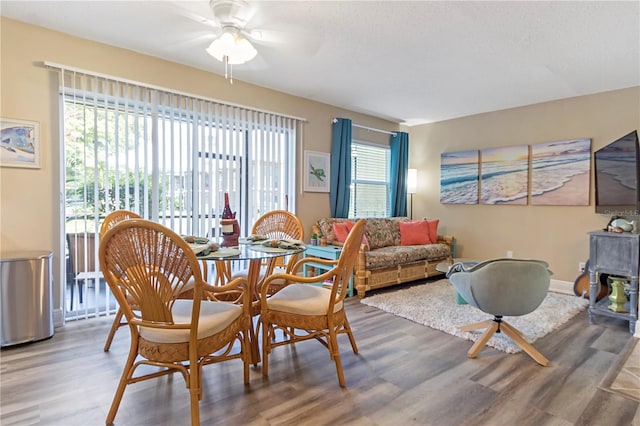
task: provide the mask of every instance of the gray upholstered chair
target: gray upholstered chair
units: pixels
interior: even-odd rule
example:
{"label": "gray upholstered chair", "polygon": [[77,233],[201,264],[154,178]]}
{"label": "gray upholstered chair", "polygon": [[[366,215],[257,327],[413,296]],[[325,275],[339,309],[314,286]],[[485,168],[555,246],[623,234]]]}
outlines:
{"label": "gray upholstered chair", "polygon": [[519,316],[527,314],[535,310],[545,298],[550,284],[551,271],[548,270],[548,264],[543,261],[506,258],[486,261],[466,270],[461,263],[452,265],[447,276],[457,291],[470,305],[494,316],[494,319],[459,327],[460,331],[469,331],[486,328],[485,332],[474,344],[468,352],[468,357],[475,358],[493,334],[502,332],[509,337],[539,364],[546,366],[549,361],[527,341],[519,331],[503,320],[503,316]]}

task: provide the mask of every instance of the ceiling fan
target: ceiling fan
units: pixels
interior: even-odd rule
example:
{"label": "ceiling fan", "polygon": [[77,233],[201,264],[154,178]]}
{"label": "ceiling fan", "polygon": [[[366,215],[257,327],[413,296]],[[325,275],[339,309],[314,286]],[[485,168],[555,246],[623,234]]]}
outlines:
{"label": "ceiling fan", "polygon": [[266,67],[267,57],[285,53],[288,55],[313,54],[320,48],[322,37],[316,32],[312,32],[296,23],[287,14],[288,6],[266,2],[251,2],[243,0],[209,0],[208,10],[199,2],[189,3],[176,1],[169,3],[178,8],[178,14],[209,28],[207,33],[196,36],[195,31],[190,41],[200,43],[205,39],[212,40],[206,49],[207,53],[225,64],[225,77],[229,78],[228,71],[232,71],[232,66],[248,63],[258,56],[260,60],[257,68]]}
{"label": "ceiling fan", "polygon": [[213,12],[215,22],[221,27],[222,32],[210,45],[206,50],[210,55],[228,65],[233,65],[242,64],[251,60],[257,55],[257,51],[249,40],[250,35],[244,30],[252,15],[252,10],[247,2],[243,0],[210,0],[209,4]]}

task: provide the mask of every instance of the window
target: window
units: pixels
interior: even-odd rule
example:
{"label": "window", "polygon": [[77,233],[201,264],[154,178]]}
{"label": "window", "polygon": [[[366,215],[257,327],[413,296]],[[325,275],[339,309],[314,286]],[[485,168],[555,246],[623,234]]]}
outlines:
{"label": "window", "polygon": [[390,148],[355,140],[352,142],[351,167],[351,179],[349,213],[349,217],[355,218],[370,217],[388,217],[390,213],[390,203],[389,199],[390,187]]}
{"label": "window", "polygon": [[[179,234],[214,237],[220,236],[220,217],[224,204],[224,193],[228,193],[231,207],[239,221],[242,234],[248,235],[252,225],[260,215],[275,209],[290,209],[295,203],[295,153],[298,119],[250,109],[99,76],[88,75],[62,70],[61,123],[64,140],[63,148],[66,222],[66,234],[74,232],[75,238],[97,237],[102,218],[113,210],[126,209],[163,224]],[[74,270],[66,292],[67,319],[115,311],[112,298],[102,283],[76,279],[78,275],[89,270]],[[98,245],[94,246],[68,254],[76,258],[97,258]]]}

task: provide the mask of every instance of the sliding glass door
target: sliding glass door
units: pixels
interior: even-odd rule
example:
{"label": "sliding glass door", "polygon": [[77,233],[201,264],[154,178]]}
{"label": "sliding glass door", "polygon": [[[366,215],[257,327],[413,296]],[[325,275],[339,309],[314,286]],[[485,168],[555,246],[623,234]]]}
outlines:
{"label": "sliding glass door", "polygon": [[100,274],[98,260],[100,223],[109,212],[119,209],[131,210],[148,219],[160,222],[180,234],[217,237],[219,233],[219,216],[223,208],[224,193],[228,193],[232,210],[236,212],[244,234],[248,233],[252,224],[262,214],[273,209],[287,209],[295,203],[295,157],[297,120],[141,86],[100,77],[62,71],[61,114],[63,133],[65,232],[67,280],[65,290],[65,318],[70,319],[113,313],[117,307]]}

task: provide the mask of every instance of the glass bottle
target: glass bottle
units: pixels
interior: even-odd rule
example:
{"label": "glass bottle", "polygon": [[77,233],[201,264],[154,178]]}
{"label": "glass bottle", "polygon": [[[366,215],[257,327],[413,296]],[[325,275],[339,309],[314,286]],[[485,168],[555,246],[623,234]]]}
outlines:
{"label": "glass bottle", "polygon": [[234,234],[234,228],[233,224],[234,224],[235,213],[232,213],[229,202],[229,197],[227,191],[224,194],[224,206],[221,217],[221,230],[222,234]]}

